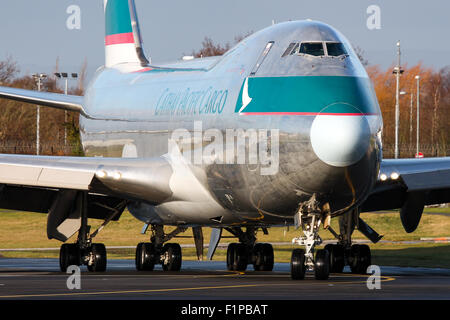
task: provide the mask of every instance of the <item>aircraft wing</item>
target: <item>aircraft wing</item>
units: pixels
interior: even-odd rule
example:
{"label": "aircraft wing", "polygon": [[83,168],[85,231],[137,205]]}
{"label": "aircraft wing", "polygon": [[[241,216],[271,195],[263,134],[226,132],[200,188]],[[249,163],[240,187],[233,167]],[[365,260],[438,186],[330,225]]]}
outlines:
{"label": "aircraft wing", "polygon": [[55,93],[43,92],[15,88],[5,87],[0,87],[0,98],[4,98],[18,101],[46,106],[61,109],[78,112],[86,116],[88,115],[84,112],[83,105],[83,97],[81,96],[67,95]]}
{"label": "aircraft wing", "polygon": [[409,198],[414,198],[422,197],[425,205],[437,204],[450,202],[450,156],[443,158],[398,159],[387,159],[382,161],[378,180],[372,193],[362,206],[362,212],[371,211],[395,209],[403,207]]}
{"label": "aircraft wing", "polygon": [[47,213],[55,199],[56,195],[62,191],[86,191],[90,194],[124,200],[141,200],[156,204],[162,202],[173,195],[169,186],[169,180],[173,169],[164,157],[147,159],[75,157],[59,157],[0,154],[0,208],[39,212]]}

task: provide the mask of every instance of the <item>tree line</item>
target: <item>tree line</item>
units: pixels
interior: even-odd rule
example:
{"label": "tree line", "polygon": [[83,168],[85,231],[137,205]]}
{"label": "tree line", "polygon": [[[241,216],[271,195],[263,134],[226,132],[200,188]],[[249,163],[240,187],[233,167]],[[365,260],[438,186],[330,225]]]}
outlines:
{"label": "tree line", "polygon": [[[399,101],[400,111],[399,138],[399,147],[400,157],[413,157],[416,151],[417,115],[417,84],[419,88],[419,151],[426,156],[450,156],[450,66],[437,70],[425,67],[420,63],[412,66],[405,65],[401,68],[405,71],[401,76],[400,83],[400,97]],[[382,113],[384,125],[383,134],[383,148],[385,156],[392,157],[394,153],[395,135],[396,80],[393,72],[394,66],[384,70],[377,66],[368,65],[366,69],[373,83]],[[416,76],[420,77],[418,82]]]}
{"label": "tree line", "polygon": [[[21,102],[4,99],[0,99],[0,153],[32,154],[36,154],[36,142],[37,108]],[[41,106],[40,109],[40,147],[39,154],[44,155],[69,155],[74,156],[83,154],[79,136],[78,113],[74,112],[68,112],[67,121],[65,121],[65,111]],[[20,69],[12,57],[7,57],[4,61],[0,61],[0,85],[3,86],[33,90],[37,90],[37,83],[32,75],[27,75],[19,76]],[[64,90],[60,88],[54,75],[47,75],[49,76],[41,81],[41,91],[60,93],[64,93]],[[82,95],[84,90],[83,83],[86,72],[86,61],[81,68],[78,87],[68,90],[68,94]],[[54,70],[58,73],[58,61]],[[67,133],[67,141],[65,141],[65,130]]]}

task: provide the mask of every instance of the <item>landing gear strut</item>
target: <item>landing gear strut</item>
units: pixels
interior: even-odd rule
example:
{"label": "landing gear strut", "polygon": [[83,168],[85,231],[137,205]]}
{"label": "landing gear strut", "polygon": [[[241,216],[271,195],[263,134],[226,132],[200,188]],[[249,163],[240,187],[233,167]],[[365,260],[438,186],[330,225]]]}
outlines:
{"label": "landing gear strut", "polygon": [[[315,194],[310,200],[305,203],[301,204],[295,217],[295,223],[297,227],[301,225],[304,235],[303,237],[295,238],[291,242],[306,246],[306,250],[301,249],[297,249],[293,251],[291,259],[291,275],[292,279],[303,279],[307,270],[314,271],[316,279],[323,280],[328,279],[330,272],[335,273],[341,273],[345,265],[349,265],[352,273],[365,274],[371,263],[371,257],[370,248],[366,245],[356,244],[352,244],[351,239],[352,234],[356,227],[371,240],[376,243],[382,237],[367,225],[359,216],[359,209],[357,208],[346,213],[339,217],[340,234],[338,234],[331,228],[330,223],[331,218],[329,204],[321,205],[316,199]],[[322,243],[322,240],[318,234],[321,223],[338,239],[338,244],[327,244],[324,249],[318,250],[314,257],[314,247]]]}
{"label": "landing gear strut", "polygon": [[122,210],[125,203],[121,203],[115,208],[106,207],[112,211],[112,213],[96,231],[90,234],[90,227],[88,224],[87,197],[87,193],[83,192],[78,195],[76,202],[77,210],[79,210],[81,217],[81,225],[78,234],[77,242],[73,244],[63,244],[60,249],[60,255],[59,262],[61,271],[65,272],[70,265],[86,265],[91,272],[103,272],[106,270],[107,262],[107,254],[104,244],[91,242],[93,239],[103,227],[111,221],[115,216],[121,212],[118,208],[122,206]]}
{"label": "landing gear strut", "polygon": [[[329,251],[330,255],[331,272],[338,273],[343,272],[344,266],[349,264],[352,273],[359,274],[364,274],[367,272],[367,268],[371,265],[371,252],[369,246],[362,244],[352,244],[351,237],[356,227],[360,224],[365,224],[360,218],[359,218],[359,209],[355,209],[348,212],[339,217],[339,226],[340,232],[339,236],[330,226],[329,228],[330,232],[338,239],[338,244],[326,244],[325,249]],[[376,232],[371,229],[372,233],[371,240],[377,242],[381,237]],[[370,228],[366,224],[364,229]],[[363,228],[358,227],[360,231]]]}
{"label": "landing gear strut", "polygon": [[309,201],[301,205],[295,218],[297,227],[301,225],[304,236],[292,240],[293,243],[305,246],[305,250],[301,249],[294,250],[291,257],[291,278],[295,280],[304,279],[306,270],[314,271],[316,280],[324,280],[328,279],[331,267],[330,262],[330,255],[328,250],[322,249],[315,251],[315,246],[321,244],[322,240],[318,234],[320,226],[323,220],[328,226],[329,222],[329,205],[320,206],[314,195]]}
{"label": "landing gear strut", "polygon": [[187,227],[179,227],[170,233],[165,235],[163,225],[152,225],[152,229],[151,242],[147,243],[139,243],[136,249],[136,257],[135,261],[137,271],[153,271],[155,264],[161,264],[164,271],[178,271],[181,269],[182,261],[182,253],[180,245],[176,243],[165,243],[174,237],[179,233],[186,231]]}
{"label": "landing gear strut", "polygon": [[240,239],[240,243],[230,243],[227,250],[227,269],[231,271],[245,271],[249,264],[253,264],[254,270],[257,271],[272,271],[274,263],[274,254],[272,245],[268,243],[256,243],[256,233],[257,229],[253,227],[247,227],[244,233],[241,228],[234,227],[225,229]]}

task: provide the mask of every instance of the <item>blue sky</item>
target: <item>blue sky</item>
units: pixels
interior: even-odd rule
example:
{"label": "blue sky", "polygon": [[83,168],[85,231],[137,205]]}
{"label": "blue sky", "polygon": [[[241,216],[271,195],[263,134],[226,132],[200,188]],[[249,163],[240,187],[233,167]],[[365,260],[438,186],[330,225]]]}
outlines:
{"label": "blue sky", "polygon": [[[270,25],[273,21],[278,22],[311,18],[325,22],[340,30],[353,44],[363,49],[369,62],[387,68],[395,62],[396,49],[395,44],[400,38],[402,45],[402,60],[411,65],[421,61],[426,67],[441,68],[450,64],[450,43],[448,34],[450,30],[450,0],[378,0],[341,0],[304,1],[300,0],[229,0],[225,1],[209,0],[169,0],[163,1],[135,0],[143,34],[145,50],[154,63],[175,60],[199,48],[204,37],[208,36],[220,43],[232,42],[235,36],[262,29]],[[60,71],[78,72],[85,58],[88,62],[88,80],[104,60],[104,21],[102,0],[16,0],[0,2],[0,61],[9,54],[14,57],[23,73],[46,72],[53,72],[57,56],[60,58]],[[65,12],[70,5],[78,5],[81,10],[81,30],[70,30],[65,26],[69,15]],[[381,30],[368,30],[366,23],[369,16],[366,11],[370,5],[378,5],[381,10]]]}

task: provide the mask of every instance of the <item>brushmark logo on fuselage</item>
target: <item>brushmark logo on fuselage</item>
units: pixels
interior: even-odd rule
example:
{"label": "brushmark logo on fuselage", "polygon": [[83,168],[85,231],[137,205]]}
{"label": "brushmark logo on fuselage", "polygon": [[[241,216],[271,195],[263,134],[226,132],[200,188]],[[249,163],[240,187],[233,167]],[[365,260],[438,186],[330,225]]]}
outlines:
{"label": "brushmark logo on fuselage", "polygon": [[228,97],[228,90],[220,90],[210,87],[206,89],[194,91],[189,88],[179,91],[171,91],[167,87],[157,101],[154,115],[159,116],[163,115],[178,116],[210,114],[218,114],[222,113]]}

